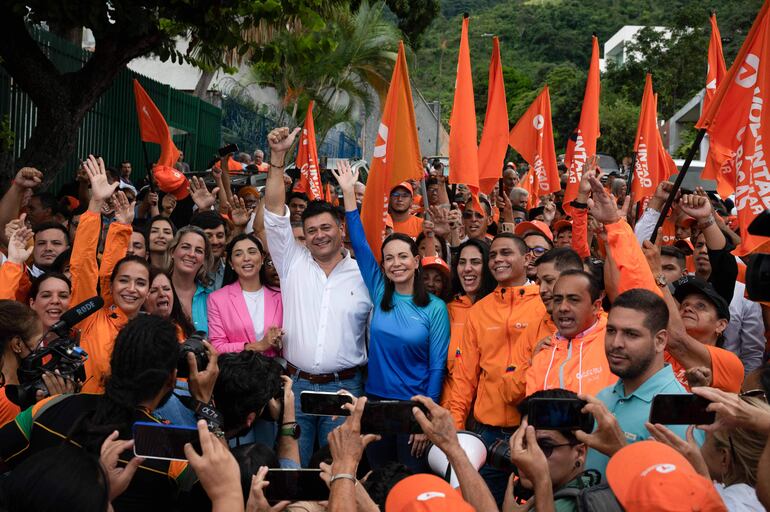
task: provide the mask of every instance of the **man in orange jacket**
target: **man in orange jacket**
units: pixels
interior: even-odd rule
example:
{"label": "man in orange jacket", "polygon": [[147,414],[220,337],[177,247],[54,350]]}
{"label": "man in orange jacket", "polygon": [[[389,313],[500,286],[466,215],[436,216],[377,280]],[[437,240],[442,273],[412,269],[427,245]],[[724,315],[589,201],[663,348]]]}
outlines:
{"label": "man in orange jacket", "polygon": [[552,318],[558,330],[551,340],[550,346],[534,355],[531,365],[526,374],[526,395],[545,389],[558,388],[567,389],[575,392],[593,395],[617,381],[617,377],[611,373],[607,360],[604,347],[607,319],[601,308],[602,292],[599,284],[592,275],[582,270],[567,270],[561,274],[554,289],[552,303]]}
{"label": "man in orange jacket", "polygon": [[[505,400],[501,392],[504,374],[515,370],[514,357],[517,344],[523,342],[522,335],[529,324],[539,322],[545,312],[545,308],[539,296],[538,287],[528,283],[525,271],[527,247],[521,238],[510,233],[500,233],[492,242],[489,257],[489,267],[498,284],[495,291],[474,304],[469,313],[459,351],[455,360],[454,378],[455,382],[448,405],[458,429],[464,429],[474,399],[473,413],[478,425],[476,430],[488,446],[498,439],[508,439],[521,419],[514,404]],[[480,471],[498,501],[502,502],[509,474],[486,465]]]}

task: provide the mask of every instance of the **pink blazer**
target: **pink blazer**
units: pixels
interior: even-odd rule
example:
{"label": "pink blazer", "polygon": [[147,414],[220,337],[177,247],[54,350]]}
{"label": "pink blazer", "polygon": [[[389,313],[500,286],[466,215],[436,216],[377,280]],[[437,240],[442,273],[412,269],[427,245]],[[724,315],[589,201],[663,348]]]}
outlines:
{"label": "pink blazer", "polygon": [[[209,340],[219,353],[242,351],[246,343],[258,341],[239,282],[237,281],[210,294],[207,299]],[[264,328],[265,332],[271,327],[282,327],[283,313],[282,299],[280,293],[267,287],[263,287],[265,304]],[[272,348],[262,353],[266,356],[273,357],[280,353]]]}

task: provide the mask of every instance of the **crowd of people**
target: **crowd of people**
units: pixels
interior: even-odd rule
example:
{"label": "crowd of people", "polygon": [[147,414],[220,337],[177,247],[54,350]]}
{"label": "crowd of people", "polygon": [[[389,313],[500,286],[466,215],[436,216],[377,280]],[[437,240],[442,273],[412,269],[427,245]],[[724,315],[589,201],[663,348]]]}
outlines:
{"label": "crowd of people", "polygon": [[[357,511],[638,510],[761,511],[770,506],[770,369],[767,346],[770,307],[746,298],[746,264],[730,253],[740,241],[731,221],[732,200],[699,189],[679,191],[654,243],[650,240],[673,185],[664,181],[645,202],[628,196],[626,179],[598,169],[595,156],[586,163],[574,202],[563,203],[563,192],[532,198],[520,182],[529,176],[509,162],[493,192],[474,200],[467,186],[449,184],[440,163],[423,160],[424,179],[399,183],[389,192],[383,242],[371,247],[359,213],[367,186],[346,161],[325,172],[330,201],[310,200],[285,171],[298,131],[280,127],[269,134],[269,155],[226,155],[211,170],[214,187],[193,176],[188,187],[163,193],[151,175],[141,184],[128,161],[114,168],[89,155],[73,181],[56,194],[44,191],[42,172],[21,168],[0,202],[0,338],[2,361],[0,400],[0,459],[7,474],[0,484],[0,509],[12,511],[75,510]],[[198,428],[199,444],[185,446],[185,461],[133,456],[133,431],[136,421]],[[330,490],[328,501],[268,502],[269,469],[315,468]],[[420,433],[362,434],[367,401],[412,401]],[[693,425],[649,423],[654,397],[692,393],[705,400],[716,421]],[[528,413],[533,399],[578,399],[591,428],[535,428]],[[351,401],[338,416],[306,414],[299,399],[303,391],[347,394]],[[241,169],[246,161],[268,176],[265,187],[233,187],[228,170]],[[466,434],[479,438],[490,451],[480,465],[461,441]],[[428,461],[431,450],[442,451],[458,484]],[[65,313],[77,305],[96,310],[68,326]],[[75,359],[83,372],[67,371],[60,361]],[[58,353],[62,340],[76,340],[76,349]],[[82,306],[91,297],[101,297],[103,305]]]}

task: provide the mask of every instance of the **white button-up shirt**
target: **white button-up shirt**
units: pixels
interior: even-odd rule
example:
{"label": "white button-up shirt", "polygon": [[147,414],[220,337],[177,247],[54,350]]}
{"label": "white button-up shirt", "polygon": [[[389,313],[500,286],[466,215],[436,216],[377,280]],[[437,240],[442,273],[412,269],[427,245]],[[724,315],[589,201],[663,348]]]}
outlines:
{"label": "white button-up shirt", "polygon": [[357,263],[348,252],[328,276],[315,261],[307,248],[294,239],[289,216],[289,211],[286,207],[283,216],[276,215],[265,209],[264,222],[271,257],[280,278],[284,317],[283,322],[284,337],[283,344],[283,355],[289,363],[302,370],[314,374],[335,372],[363,365],[367,362],[366,347],[366,333],[372,304]]}

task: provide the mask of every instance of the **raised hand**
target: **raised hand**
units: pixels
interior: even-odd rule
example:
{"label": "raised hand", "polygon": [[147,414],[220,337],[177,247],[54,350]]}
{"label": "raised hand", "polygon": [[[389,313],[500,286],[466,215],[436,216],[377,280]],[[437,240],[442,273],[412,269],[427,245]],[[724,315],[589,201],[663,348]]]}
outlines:
{"label": "raised hand", "polygon": [[246,225],[250,219],[251,211],[247,208],[244,200],[237,196],[233,196],[230,206],[230,214],[233,224],[237,227],[242,227]]}
{"label": "raised hand", "polygon": [[419,407],[413,407],[412,411],[416,420],[421,427],[428,440],[433,443],[446,453],[453,448],[460,448],[456,428],[450,412],[434,402],[431,398],[420,395],[412,397],[412,400],[421,403],[428,411],[429,419]]}
{"label": "raised hand", "polygon": [[685,194],[679,200],[679,207],[683,212],[699,221],[699,222],[707,219],[712,215],[713,209],[711,204],[707,196],[692,194]]}
{"label": "raised hand", "polygon": [[544,218],[544,222],[550,226],[552,223],[556,213],[556,205],[554,201],[550,199],[545,201],[543,214]]}
{"label": "raised hand", "polygon": [[112,501],[126,490],[143,459],[135,456],[123,467],[118,467],[119,456],[126,451],[132,448],[134,440],[118,440],[119,431],[113,431],[105,440],[100,449],[100,462],[105,472],[109,482],[109,500]]}
{"label": "raised hand", "polygon": [[129,202],[127,197],[124,192],[118,191],[113,196],[114,214],[117,222],[129,225],[133,222],[135,214],[135,202]]}
{"label": "raised hand", "polygon": [[510,439],[511,456],[511,460],[515,466],[524,471],[532,480],[549,477],[548,461],[537,442],[536,435],[534,427],[529,426],[527,420],[523,419],[519,427]]}
{"label": "raised hand", "polygon": [[373,434],[361,435],[361,420],[367,399],[365,396],[355,400],[353,404],[345,404],[345,408],[349,410],[351,414],[344,423],[330,432],[327,437],[333,461],[333,474],[345,473],[356,474],[355,470],[361,458],[366,447],[372,442],[381,438]]}
{"label": "raised hand", "polygon": [[450,234],[449,215],[449,209],[435,205],[429,207],[430,216],[434,226],[433,230],[435,234],[445,238]]}
{"label": "raised hand", "polygon": [[199,420],[197,425],[202,454],[198,454],[189,442],[184,447],[185,455],[204,489],[211,500],[214,510],[243,510],[243,494],[240,482],[240,470],[237,462],[226,444],[217,439],[215,435],[209,432],[205,420]]}
{"label": "raised hand", "polygon": [[283,127],[272,130],[267,137],[271,151],[270,159],[273,166],[281,168],[285,165],[284,157],[293,144],[297,135],[300,131],[302,127],[296,127],[293,131],[289,131],[288,127]]}
{"label": "raised hand", "polygon": [[110,198],[119,185],[119,182],[109,184],[103,159],[100,156],[97,160],[93,155],[89,155],[87,159],[83,162],[85,168],[91,185],[92,200],[98,202],[102,202]]}
{"label": "raised hand", "polygon": [[578,397],[587,402],[586,406],[582,409],[582,413],[591,413],[596,420],[597,425],[593,432],[589,434],[581,430],[576,431],[575,435],[579,441],[596,450],[608,456],[611,456],[627,444],[625,436],[619,425],[617,420],[613,414],[609,412],[605,404],[593,396],[579,394]]}
{"label": "raised hand", "polygon": [[175,197],[171,194],[166,194],[163,198],[161,202],[161,208],[162,212],[161,212],[164,216],[169,217],[172,213],[176,206],[177,202]]}
{"label": "raised hand", "polygon": [[42,183],[43,173],[35,168],[29,167],[22,167],[16,174],[13,180],[13,185],[24,189],[28,189],[36,187]]}
{"label": "raised hand", "polygon": [[149,192],[146,197],[147,203],[148,205],[153,206],[157,206],[158,204],[158,196],[157,192]]}
{"label": "raised hand", "polygon": [[589,173],[587,177],[584,173],[584,177],[590,185],[591,189],[592,199],[589,203],[589,212],[596,220],[604,224],[611,224],[617,222],[621,217],[616,204],[604,188],[596,175]]}
{"label": "raised hand", "polygon": [[710,478],[709,471],[698,444],[694,438],[694,426],[690,425],[686,432],[686,442],[664,425],[646,422],[645,426],[655,440],[673,448],[683,455],[690,463],[698,473],[707,478]]}
{"label": "raised hand", "polygon": [[712,402],[707,408],[708,411],[716,412],[716,421],[708,425],[698,425],[697,427],[706,431],[713,431],[721,429],[727,430],[739,427],[770,434],[770,414],[763,410],[749,403],[736,394],[727,392],[711,387],[694,387],[690,390],[695,394],[707,399]]}
{"label": "raised hand", "polygon": [[597,157],[593,155],[589,157],[584,165],[583,170],[578,188],[577,201],[585,203],[591,191],[591,185],[589,179],[590,175],[598,179],[600,175],[600,172],[597,168]]}
{"label": "raised hand", "polygon": [[189,191],[194,202],[200,211],[210,210],[212,206],[216,203],[216,195],[219,190],[219,187],[215,187],[213,191],[210,192],[207,188],[203,179],[198,177],[193,176],[190,180],[190,184]]}
{"label": "raised hand", "polygon": [[8,260],[19,265],[24,265],[34,250],[34,246],[29,243],[32,239],[34,235],[32,230],[23,225],[23,220],[20,219],[22,223],[22,227],[16,229],[9,238],[8,251]]}
{"label": "raised hand", "polygon": [[191,353],[187,353],[187,360],[190,371],[188,380],[190,393],[193,398],[201,402],[206,403],[210,402],[216,380],[219,374],[218,359],[218,353],[208,341],[202,341],[207,351],[208,363],[205,369],[200,371],[198,370],[195,356]]}
{"label": "raised hand", "polygon": [[290,501],[282,501],[271,507],[264,495],[264,489],[270,484],[266,479],[268,471],[268,466],[261,466],[258,470],[256,474],[252,476],[250,491],[246,506],[246,512],[279,512],[285,509],[290,503]]}
{"label": "raised hand", "polygon": [[341,188],[344,194],[347,191],[353,191],[359,176],[359,172],[351,168],[349,161],[345,160],[342,160],[338,162],[337,169],[332,169],[332,172]]}

